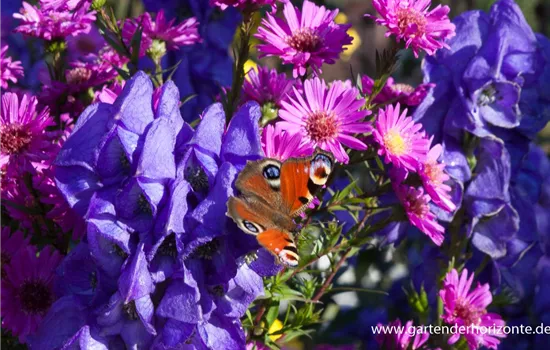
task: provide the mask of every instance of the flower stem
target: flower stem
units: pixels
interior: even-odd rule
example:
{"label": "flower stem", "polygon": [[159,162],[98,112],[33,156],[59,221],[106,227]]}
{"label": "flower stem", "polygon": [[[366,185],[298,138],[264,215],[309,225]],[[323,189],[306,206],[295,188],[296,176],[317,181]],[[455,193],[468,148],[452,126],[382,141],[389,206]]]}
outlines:
{"label": "flower stem", "polygon": [[324,293],[331,283],[338,271],[341,267],[347,258],[348,254],[350,253],[352,248],[348,247],[344,252],[342,256],[333,269],[332,273],[330,274],[323,284],[320,289],[317,293],[312,299],[312,301],[317,301],[322,297]]}
{"label": "flower stem", "polygon": [[253,26],[253,12],[243,13],[244,18],[240,28],[240,38],[236,53],[236,62],[233,74],[233,82],[230,90],[227,94],[227,99],[225,109],[227,123],[232,118],[234,113],[237,108],[239,101],[241,92],[245,77],[244,66],[249,57],[250,47],[250,42]]}

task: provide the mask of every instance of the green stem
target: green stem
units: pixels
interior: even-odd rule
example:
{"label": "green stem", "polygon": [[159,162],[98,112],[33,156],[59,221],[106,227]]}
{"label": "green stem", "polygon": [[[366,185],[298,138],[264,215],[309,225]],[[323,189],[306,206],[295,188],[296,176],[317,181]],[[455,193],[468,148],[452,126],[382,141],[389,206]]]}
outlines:
{"label": "green stem", "polygon": [[244,81],[245,76],[244,67],[245,64],[248,59],[250,51],[250,42],[253,25],[253,13],[244,13],[243,21],[240,27],[240,38],[235,59],[237,60],[233,74],[233,82],[230,90],[227,95],[226,114],[226,120],[229,122],[238,106],[240,95]]}

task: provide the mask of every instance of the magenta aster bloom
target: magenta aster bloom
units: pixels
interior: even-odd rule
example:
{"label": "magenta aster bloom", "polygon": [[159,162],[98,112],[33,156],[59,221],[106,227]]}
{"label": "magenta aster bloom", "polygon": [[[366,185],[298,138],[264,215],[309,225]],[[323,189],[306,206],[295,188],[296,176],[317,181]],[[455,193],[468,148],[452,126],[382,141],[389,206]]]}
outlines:
{"label": "magenta aster bloom", "polygon": [[[492,302],[492,297],[489,284],[480,285],[478,282],[476,287],[471,291],[474,276],[473,272],[468,278],[468,272],[465,268],[460,275],[455,268],[446,275],[442,289],[439,294],[443,302],[444,308],[443,320],[448,324],[468,327],[471,326],[464,334],[470,349],[477,349],[483,346],[495,350],[500,342],[499,338],[503,338],[507,336],[498,330],[506,324],[499,314],[492,313],[488,313],[486,309],[488,305]],[[455,344],[459,339],[461,334],[457,333],[450,337],[448,344]],[[474,326],[488,327],[484,329],[475,328]],[[495,326],[497,328],[487,328]]]}
{"label": "magenta aster bloom", "polygon": [[37,258],[34,246],[29,246],[24,249],[20,249],[12,258],[11,262],[6,268],[6,276],[1,286],[2,318],[2,327],[11,331],[14,335],[19,337],[19,342],[24,343],[27,336],[33,333],[52,304],[56,300],[53,291],[53,278],[56,268],[62,259],[61,255],[56,251],[47,247],[42,250]]}
{"label": "magenta aster bloom", "polygon": [[91,2],[81,1],[40,1],[41,7],[34,6],[26,2],[22,3],[22,8],[19,13],[15,13],[12,17],[21,20],[21,24],[14,31],[47,40],[58,39],[63,39],[70,36],[75,36],[84,33],[88,33],[96,19],[95,12],[90,10]]}
{"label": "magenta aster bloom", "polygon": [[49,113],[48,107],[37,112],[37,101],[36,97],[25,94],[20,98],[14,93],[7,92],[3,95],[1,100],[0,131],[0,167],[7,165],[7,176],[14,176],[16,172],[28,171],[32,172],[36,169],[42,169],[55,158],[55,153],[59,148],[54,142],[59,133],[55,132],[46,132],[47,128],[55,124]]}
{"label": "magenta aster bloom", "polygon": [[261,106],[267,103],[271,103],[279,109],[281,106],[281,101],[286,100],[288,94],[291,90],[295,80],[288,79],[284,73],[279,74],[276,69],[270,69],[266,67],[258,67],[258,70],[252,69],[246,74],[248,78],[243,85],[243,98],[244,102],[251,100],[257,101]]}
{"label": "magenta aster bloom", "polygon": [[302,134],[298,132],[293,133],[283,130],[278,123],[275,127],[268,125],[263,129],[261,138],[262,148],[266,157],[273,158],[283,161],[289,158],[296,157],[300,157],[310,155],[313,153],[313,149],[310,144],[302,140]]}
{"label": "magenta aster bloom", "polygon": [[175,19],[167,21],[163,9],[156,14],[154,21],[148,12],[132,20],[126,21],[123,28],[123,37],[126,42],[130,43],[131,39],[140,25],[143,29],[143,33],[141,41],[140,54],[142,56],[153,46],[155,39],[165,43],[167,49],[173,50],[186,45],[191,45],[200,41],[200,37],[198,31],[198,27],[199,23],[194,16],[174,26]]}
{"label": "magenta aster bloom", "polygon": [[29,239],[24,236],[23,232],[18,230],[12,233],[9,227],[3,227],[1,233],[1,246],[0,244],[1,251],[1,273],[2,283],[6,277],[6,268],[10,265],[14,255],[21,249],[26,249],[29,243]]}
{"label": "magenta aster bloom", "polygon": [[[413,321],[409,320],[404,326],[402,326],[401,320],[397,319],[391,322],[386,327],[380,323],[376,325],[381,329],[383,327],[394,330],[396,332],[391,332],[381,333],[375,337],[381,349],[405,350],[409,349],[416,350],[423,346],[427,341],[429,337],[429,333],[427,332],[417,334],[413,333],[414,329]],[[396,331],[404,327],[401,333]]]}
{"label": "magenta aster bloom", "polygon": [[23,68],[20,61],[12,61],[11,57],[7,56],[8,44],[1,47],[0,57],[1,75],[0,82],[0,86],[3,90],[8,88],[8,81],[12,81],[11,82],[16,84],[19,78],[23,77],[24,73]]}
{"label": "magenta aster bloom", "polygon": [[377,18],[371,15],[364,15],[375,20],[377,24],[386,26],[389,29],[385,36],[395,35],[399,43],[403,39],[407,48],[411,47],[416,58],[420,50],[424,50],[428,55],[432,55],[439,49],[444,47],[449,48],[443,41],[455,35],[455,25],[449,21],[448,14],[451,9],[447,6],[439,5],[430,11],[427,10],[431,4],[431,0],[373,0],[373,6],[382,18]]}
{"label": "magenta aster bloom", "polygon": [[352,37],[346,34],[351,25],[334,23],[334,19],[338,13],[338,10],[331,11],[322,6],[318,7],[312,2],[305,0],[301,11],[290,3],[285,4],[283,13],[286,21],[277,18],[270,14],[264,19],[255,36],[266,43],[257,46],[261,57],[268,56],[280,56],[284,64],[294,64],[293,76],[296,77],[305,75],[309,65],[315,72],[319,73],[323,63],[333,64],[345,47],[352,42]]}
{"label": "magenta aster bloom", "polygon": [[380,109],[376,122],[376,127],[373,131],[373,135],[380,148],[377,154],[385,156],[384,160],[398,168],[414,171],[418,168],[419,164],[425,162],[429,146],[430,141],[425,138],[423,132],[420,132],[422,124],[415,124],[411,117],[407,117],[407,109],[404,109],[400,116],[400,103],[395,106],[389,105],[384,109]]}
{"label": "magenta aster bloom", "polygon": [[[421,84],[415,88],[406,84],[396,83],[392,77],[389,77],[386,84],[375,98],[373,102],[380,104],[393,103],[398,103],[410,106],[417,106],[423,101],[429,90],[436,85],[432,83]],[[361,79],[363,95],[370,95],[372,92],[374,80],[365,74]]]}
{"label": "magenta aster bloom", "polygon": [[437,221],[435,214],[431,212],[429,204],[431,199],[429,195],[425,194],[422,188],[417,189],[408,185],[392,183],[395,192],[404,209],[411,224],[415,226],[428,236],[435,244],[439,246],[443,243],[444,237],[444,227],[440,225]]}
{"label": "magenta aster bloom", "polygon": [[349,158],[342,144],[354,149],[363,150],[367,148],[365,144],[353,136],[353,134],[371,132],[372,126],[363,120],[371,111],[359,110],[364,104],[364,99],[358,99],[358,91],[354,88],[347,88],[343,82],[335,81],[327,88],[326,84],[320,77],[305,81],[303,94],[293,88],[294,96],[290,97],[288,102],[282,100],[282,108],[278,114],[284,121],[277,123],[281,128],[291,133],[301,132],[304,141],[310,144],[312,148],[319,147],[334,154],[339,161],[347,163]]}
{"label": "magenta aster bloom", "polygon": [[443,149],[440,144],[436,144],[428,152],[425,162],[421,164],[418,170],[418,173],[422,181],[424,188],[431,198],[434,203],[443,209],[449,211],[453,211],[456,209],[456,205],[451,200],[450,195],[451,187],[445,183],[450,179],[449,175],[445,172],[445,164],[439,163],[439,159],[442,155]]}

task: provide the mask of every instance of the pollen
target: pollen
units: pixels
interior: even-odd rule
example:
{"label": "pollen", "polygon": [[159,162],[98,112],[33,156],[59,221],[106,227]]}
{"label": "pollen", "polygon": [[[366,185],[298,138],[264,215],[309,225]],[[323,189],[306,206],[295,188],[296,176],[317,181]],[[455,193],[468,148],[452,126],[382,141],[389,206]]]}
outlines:
{"label": "pollen", "polygon": [[28,147],[32,140],[32,136],[30,132],[23,126],[19,124],[6,124],[1,126],[0,133],[0,149],[2,153],[10,155],[17,154],[24,152]]}
{"label": "pollen", "polygon": [[398,131],[394,129],[390,129],[384,136],[384,144],[390,153],[399,156],[405,154],[408,150],[408,145],[406,141]]}
{"label": "pollen", "polygon": [[320,36],[313,30],[309,28],[303,28],[295,32],[294,32],[292,36],[288,37],[286,41],[288,45],[298,51],[303,52],[313,52],[317,50],[322,40]]}
{"label": "pollen", "polygon": [[310,114],[307,119],[305,128],[307,133],[311,139],[316,142],[328,141],[334,139],[338,135],[339,131],[339,122],[337,117],[335,113],[331,112],[322,111],[318,111]]}
{"label": "pollen", "polygon": [[35,281],[27,281],[21,286],[19,298],[20,298],[23,312],[27,314],[42,315],[46,313],[53,301],[53,296],[49,289],[43,281],[37,280]]}
{"label": "pollen", "polygon": [[400,8],[396,10],[398,21],[398,27],[402,33],[408,33],[412,37],[420,37],[424,35],[426,30],[427,20],[424,15],[420,12],[413,8],[409,7],[410,8]]}

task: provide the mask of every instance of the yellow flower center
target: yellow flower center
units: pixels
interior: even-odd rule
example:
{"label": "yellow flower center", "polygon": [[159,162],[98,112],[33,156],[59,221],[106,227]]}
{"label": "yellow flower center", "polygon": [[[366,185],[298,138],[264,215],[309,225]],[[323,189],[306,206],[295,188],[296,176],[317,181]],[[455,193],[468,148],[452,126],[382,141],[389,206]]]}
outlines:
{"label": "yellow flower center", "polygon": [[384,137],[384,143],[389,152],[393,154],[398,156],[402,155],[406,153],[408,149],[407,144],[405,140],[397,130],[392,129],[388,131],[388,132]]}

